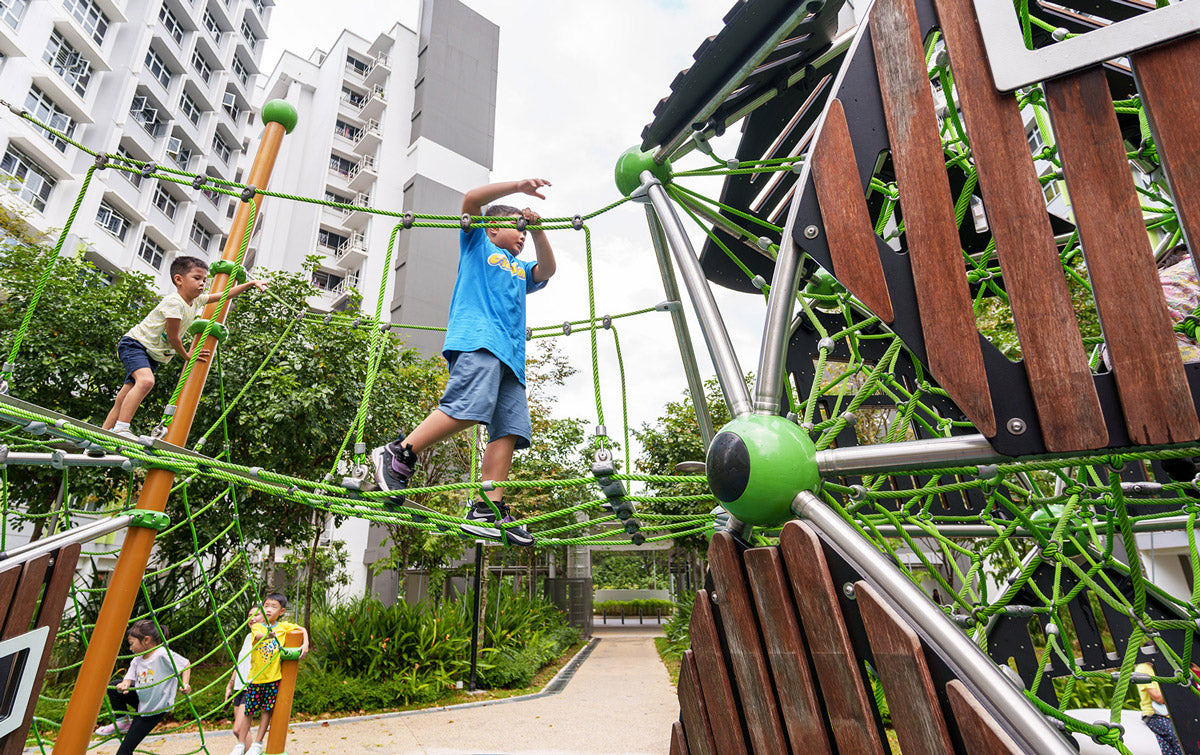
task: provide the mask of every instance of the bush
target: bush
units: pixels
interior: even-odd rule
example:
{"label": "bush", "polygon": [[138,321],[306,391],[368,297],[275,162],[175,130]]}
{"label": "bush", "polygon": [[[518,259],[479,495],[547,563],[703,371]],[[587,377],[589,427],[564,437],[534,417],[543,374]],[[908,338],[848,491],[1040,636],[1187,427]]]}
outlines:
{"label": "bush", "polygon": [[667,641],[666,654],[676,657],[682,657],[684,651],[690,647],[690,621],[695,597],[693,593],[686,593],[675,603],[672,617],[663,628]]}
{"label": "bush", "polygon": [[593,603],[593,613],[601,613],[606,612],[612,614],[638,615],[639,609],[642,614],[647,616],[659,614],[668,615],[674,610],[676,604],[671,601],[656,599],[636,599],[638,600],[615,601],[604,601]]}

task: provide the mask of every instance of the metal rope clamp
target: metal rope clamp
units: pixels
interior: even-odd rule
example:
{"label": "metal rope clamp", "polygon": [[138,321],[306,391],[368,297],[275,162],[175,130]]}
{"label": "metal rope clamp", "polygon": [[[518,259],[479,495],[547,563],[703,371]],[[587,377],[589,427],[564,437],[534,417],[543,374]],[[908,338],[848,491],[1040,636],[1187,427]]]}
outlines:
{"label": "metal rope clamp", "polygon": [[222,343],[229,334],[228,328],[223,323],[202,318],[196,318],[188,328],[188,335],[203,335],[209,327],[211,321],[211,329],[207,334],[215,337],[218,343]]}
{"label": "metal rope clamp", "polygon": [[608,500],[607,504],[623,523],[634,515],[632,503],[624,499],[627,494],[623,481],[611,479],[616,473],[615,463],[610,451],[606,449],[599,449],[595,453],[591,471],[596,478],[602,492]]}
{"label": "metal rope clamp", "polygon": [[160,532],[170,526],[170,518],[166,513],[150,510],[136,510],[130,513],[131,518],[130,527],[136,527],[152,529]]}
{"label": "metal rope clamp", "polygon": [[245,267],[232,260],[221,259],[213,262],[210,266],[210,275],[215,276],[221,274],[225,274],[236,279],[240,283],[245,283],[248,277]]}

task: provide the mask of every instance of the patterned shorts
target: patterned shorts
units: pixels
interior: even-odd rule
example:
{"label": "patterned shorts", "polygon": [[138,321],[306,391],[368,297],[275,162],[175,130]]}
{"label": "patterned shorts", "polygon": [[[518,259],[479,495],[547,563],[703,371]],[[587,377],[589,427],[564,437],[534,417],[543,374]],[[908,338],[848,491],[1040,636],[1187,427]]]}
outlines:
{"label": "patterned shorts", "polygon": [[268,713],[273,711],[279,686],[279,680],[262,684],[249,683],[245,689],[245,714],[250,717],[259,712]]}

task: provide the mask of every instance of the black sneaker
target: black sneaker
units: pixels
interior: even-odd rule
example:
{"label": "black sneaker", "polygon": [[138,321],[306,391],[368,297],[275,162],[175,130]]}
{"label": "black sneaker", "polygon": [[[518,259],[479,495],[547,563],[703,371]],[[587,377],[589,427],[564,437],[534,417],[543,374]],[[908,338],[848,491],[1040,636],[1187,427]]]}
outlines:
{"label": "black sneaker", "polygon": [[[396,441],[372,450],[370,455],[375,471],[375,479],[380,489],[391,492],[400,492],[407,488],[409,480],[417,461],[416,455],[409,446],[403,444],[404,438],[402,434]],[[387,506],[402,506],[406,500],[403,494],[390,497],[384,502]],[[393,464],[394,460],[401,469],[397,470]]]}
{"label": "black sneaker", "polygon": [[482,525],[497,523],[497,509],[499,513],[499,522],[504,525],[517,521],[511,516],[508,505],[502,500],[491,505],[487,502],[476,500],[467,514],[468,524],[461,525],[461,529],[468,534],[501,541],[507,538],[508,544],[524,547],[532,546],[536,540],[523,527],[515,526],[503,528]]}

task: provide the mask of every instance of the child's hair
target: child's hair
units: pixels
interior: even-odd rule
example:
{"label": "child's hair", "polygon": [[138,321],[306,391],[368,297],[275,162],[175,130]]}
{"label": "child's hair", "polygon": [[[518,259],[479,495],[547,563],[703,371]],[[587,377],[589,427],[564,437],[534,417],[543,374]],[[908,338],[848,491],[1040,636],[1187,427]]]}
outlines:
{"label": "child's hair", "polygon": [[172,281],[176,275],[186,275],[193,269],[198,267],[207,269],[208,265],[197,257],[184,255],[176,257],[172,262],[169,270]]}
{"label": "child's hair", "polygon": [[488,207],[484,214],[487,217],[520,215],[520,209],[509,205],[499,204],[493,204]]}
{"label": "child's hair", "polygon": [[133,622],[128,628],[126,633],[126,637],[133,637],[141,639],[150,638],[157,645],[162,644],[168,632],[164,626],[161,630],[152,620],[144,619]]}
{"label": "child's hair", "polygon": [[280,605],[281,609],[286,609],[288,601],[286,597],[281,593],[269,593],[264,599],[264,603],[268,600],[274,600]]}
{"label": "child's hair", "polygon": [[1189,249],[1186,244],[1182,243],[1173,247],[1161,258],[1157,264],[1159,269],[1163,269],[1173,266],[1189,256]]}

